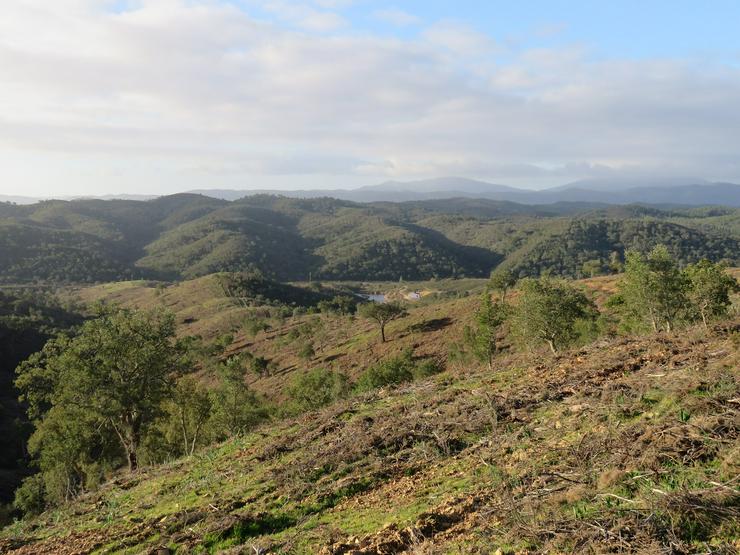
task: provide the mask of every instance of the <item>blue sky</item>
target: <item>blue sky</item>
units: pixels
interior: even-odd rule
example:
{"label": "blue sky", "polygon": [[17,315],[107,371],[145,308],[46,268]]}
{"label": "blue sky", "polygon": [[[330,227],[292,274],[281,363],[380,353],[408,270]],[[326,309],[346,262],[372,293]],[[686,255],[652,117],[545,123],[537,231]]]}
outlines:
{"label": "blue sky", "polygon": [[0,24],[0,194],[167,193],[196,188],[350,188],[391,179],[403,180],[455,174],[535,189],[587,178],[692,177],[740,182],[740,160],[735,150],[740,141],[740,1],[504,1],[230,0],[8,0]]}
{"label": "blue sky", "polygon": [[[351,21],[353,29],[410,38],[419,34],[424,26],[442,20],[460,21],[502,42],[517,43],[521,47],[545,47],[578,43],[586,45],[594,56],[618,58],[682,57],[693,58],[714,58],[737,63],[740,59],[740,34],[737,29],[740,18],[740,2],[728,0],[709,0],[705,2],[685,0],[622,0],[616,1],[594,0],[589,1],[575,0],[480,1],[460,0],[453,2],[439,0],[384,2],[366,0],[346,4],[337,1],[335,10]],[[418,19],[418,23],[410,23],[404,26],[390,25],[373,15],[382,10],[400,10]],[[269,13],[243,1],[238,3],[247,10],[265,15]]]}

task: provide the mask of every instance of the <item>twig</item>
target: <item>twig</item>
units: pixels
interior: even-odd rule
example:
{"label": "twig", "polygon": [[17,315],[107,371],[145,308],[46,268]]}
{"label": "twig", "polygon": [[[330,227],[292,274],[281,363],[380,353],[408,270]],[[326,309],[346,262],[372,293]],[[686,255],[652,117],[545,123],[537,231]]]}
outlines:
{"label": "twig", "polygon": [[605,493],[601,494],[597,494],[597,497],[611,497],[630,503],[636,503],[636,501],[611,493]]}

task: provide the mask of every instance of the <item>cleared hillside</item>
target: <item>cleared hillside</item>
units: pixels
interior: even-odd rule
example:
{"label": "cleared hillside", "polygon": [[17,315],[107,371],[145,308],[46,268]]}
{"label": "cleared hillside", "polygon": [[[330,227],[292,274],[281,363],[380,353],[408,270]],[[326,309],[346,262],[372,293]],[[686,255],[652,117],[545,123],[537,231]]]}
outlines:
{"label": "cleared hillside", "polygon": [[[391,342],[379,344],[377,327],[367,319],[323,313],[317,314],[298,314],[282,318],[274,317],[267,311],[245,306],[237,300],[226,295],[217,276],[208,276],[162,287],[155,282],[137,281],[68,289],[64,297],[88,304],[101,301],[131,308],[147,309],[162,306],[175,314],[180,336],[199,335],[209,342],[225,336],[229,338],[221,359],[244,352],[267,358],[272,370],[266,375],[247,374],[246,379],[253,390],[279,398],[293,376],[310,368],[325,367],[339,370],[354,378],[370,365],[412,349],[418,358],[446,359],[451,351],[462,342],[464,326],[468,324],[487,282],[483,279],[443,280],[399,283],[395,282],[336,284],[339,288],[367,293],[381,293],[392,299],[400,299],[409,292],[421,291],[424,295],[423,300],[407,302],[410,311],[407,317],[390,323],[386,329]],[[615,291],[619,276],[602,276],[577,282],[599,306]],[[309,359],[301,357],[301,347],[308,342],[313,345],[314,353]],[[255,321],[267,323],[265,329],[251,330],[249,325]],[[335,294],[336,290],[329,288],[324,292],[328,298]],[[740,267],[730,271],[740,280]],[[502,348],[510,348],[504,340]],[[464,364],[451,361],[452,366]]]}
{"label": "cleared hillside", "polygon": [[457,369],[396,389],[374,391],[300,418],[264,426],[248,436],[210,448],[189,458],[123,476],[65,507],[5,529],[0,546],[5,553],[141,553],[164,547],[177,552],[365,553],[517,552],[706,552],[732,552],[738,548],[740,494],[737,489],[740,419],[737,334],[740,322],[734,321],[705,332],[698,329],[680,334],[608,340],[555,357],[516,353],[498,358],[492,371]]}

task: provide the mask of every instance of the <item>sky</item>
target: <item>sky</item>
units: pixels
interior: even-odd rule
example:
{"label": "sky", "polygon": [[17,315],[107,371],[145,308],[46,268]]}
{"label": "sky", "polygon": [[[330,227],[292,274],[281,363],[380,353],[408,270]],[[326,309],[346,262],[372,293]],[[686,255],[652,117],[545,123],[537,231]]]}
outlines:
{"label": "sky", "polygon": [[420,1],[318,0],[4,0],[0,17],[0,194],[35,196],[171,193],[194,189],[245,189],[352,188],[384,181],[459,176],[529,188],[554,186],[580,179],[684,177],[740,182],[740,1],[624,0]]}

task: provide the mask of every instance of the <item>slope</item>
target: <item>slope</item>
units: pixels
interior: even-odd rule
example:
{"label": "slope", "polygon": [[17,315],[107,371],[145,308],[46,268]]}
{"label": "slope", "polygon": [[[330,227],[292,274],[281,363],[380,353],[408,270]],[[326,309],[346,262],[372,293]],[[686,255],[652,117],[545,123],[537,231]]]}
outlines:
{"label": "slope", "polygon": [[613,339],[555,357],[526,354],[500,356],[492,372],[469,368],[448,371],[433,378],[395,389],[378,390],[299,418],[267,425],[248,436],[221,444],[192,457],[120,477],[70,505],[5,529],[0,537],[0,551],[17,554],[82,553],[197,552],[328,553],[551,552],[597,551],[644,552],[713,550],[730,553],[737,547],[740,496],[735,483],[738,474],[739,388],[736,371],[740,358],[736,339],[740,320],[704,332],[696,329],[680,335]]}

